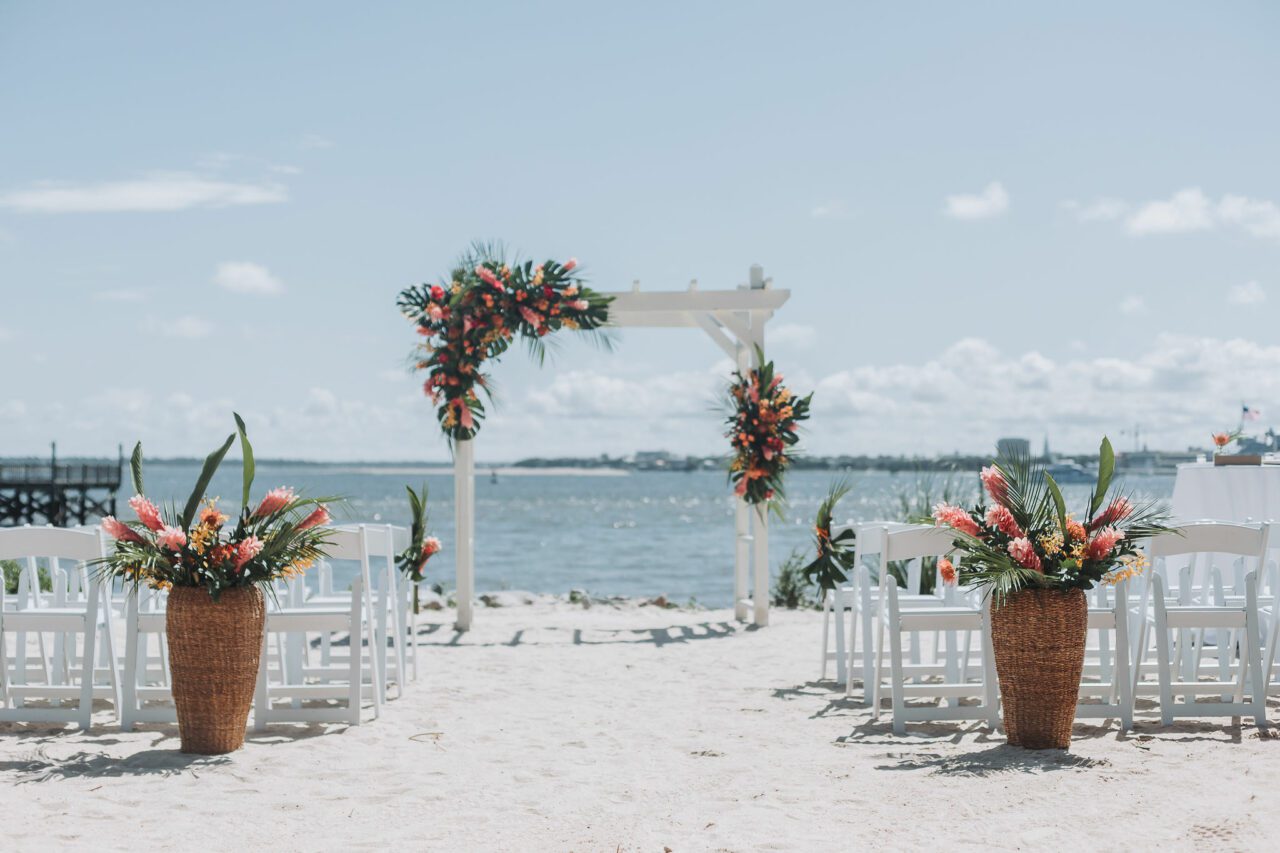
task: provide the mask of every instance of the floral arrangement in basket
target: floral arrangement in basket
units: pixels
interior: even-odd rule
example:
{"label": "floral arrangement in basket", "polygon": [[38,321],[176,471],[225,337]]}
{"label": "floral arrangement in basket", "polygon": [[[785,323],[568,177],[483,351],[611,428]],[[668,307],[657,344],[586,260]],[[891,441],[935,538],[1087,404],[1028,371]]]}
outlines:
{"label": "floral arrangement in basket", "polygon": [[131,473],[136,494],[128,501],[138,520],[125,522],[109,515],[102,520],[103,530],[116,541],[113,553],[99,562],[102,574],[158,589],[177,587],[205,587],[216,602],[221,591],[299,575],[323,556],[332,499],[300,497],[291,487],[272,488],[256,505],[249,502],[255,470],[254,458],[243,421],[237,413],[235,418],[244,458],[242,508],[234,523],[218,507],[218,500],[204,497],[209,483],[236,437],[235,432],[207,458],[192,493],[180,512],[176,506],[158,507],[144,493],[142,445],[138,442],[131,457]]}
{"label": "floral arrangement in basket", "polygon": [[1109,495],[1115,470],[1114,451],[1105,437],[1100,446],[1098,477],[1081,520],[1068,513],[1062,491],[1049,473],[1027,456],[1002,456],[980,473],[989,504],[982,500],[972,509],[939,502],[932,512],[936,524],[949,526],[956,534],[955,550],[963,556],[958,567],[949,560],[939,561],[939,570],[947,583],[990,588],[998,602],[1022,588],[1090,589],[1099,583],[1112,583],[1141,572],[1147,566],[1139,547],[1141,541],[1171,529],[1166,523],[1168,518],[1155,501],[1139,501],[1124,495]]}
{"label": "floral arrangement in basket", "polygon": [[485,412],[476,388],[489,392],[489,378],[481,370],[483,363],[504,353],[518,335],[540,356],[544,355],[541,338],[561,328],[595,331],[606,325],[610,299],[584,285],[581,278],[574,275],[579,263],[572,258],[562,263],[551,259],[535,266],[531,260],[510,265],[503,260],[500,248],[478,245],[464,255],[448,278],[440,284],[408,287],[399,294],[398,306],[424,339],[415,353],[415,368],[429,372],[423,390],[437,407],[437,417],[443,432],[452,440],[466,440],[475,436]]}
{"label": "floral arrangement in basket", "polygon": [[816,552],[815,559],[802,570],[807,579],[818,586],[823,592],[834,589],[849,579],[849,573],[854,569],[856,534],[851,526],[832,536],[832,526],[835,507],[851,488],[847,481],[840,481],[830,487],[828,494],[820,504],[815,522],[814,537]]}
{"label": "floral arrangement in basket", "polygon": [[772,362],[765,362],[758,347],[755,355],[760,366],[744,373],[735,371],[734,381],[727,391],[731,411],[725,422],[729,428],[724,435],[729,438],[733,452],[729,465],[729,477],[738,496],[751,505],[766,504],[776,509],[778,498],[783,497],[783,477],[791,461],[791,452],[800,439],[797,433],[798,423],[808,419],[812,394],[797,398],[782,382],[783,377],[776,373]]}

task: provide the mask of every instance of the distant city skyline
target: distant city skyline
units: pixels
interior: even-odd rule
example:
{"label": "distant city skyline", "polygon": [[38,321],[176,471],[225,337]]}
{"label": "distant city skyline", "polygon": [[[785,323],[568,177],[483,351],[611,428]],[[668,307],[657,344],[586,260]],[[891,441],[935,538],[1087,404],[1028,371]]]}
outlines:
{"label": "distant city skyline", "polygon": [[[603,290],[736,287],[756,262],[792,297],[769,326],[768,351],[795,390],[816,392],[803,447],[812,454],[987,453],[1000,436],[1022,435],[1065,452],[1090,452],[1104,432],[1126,449],[1137,425],[1152,449],[1204,446],[1211,431],[1235,428],[1242,404],[1262,410],[1255,430],[1280,423],[1280,171],[1280,113],[1266,106],[1279,73],[1280,8],[1172,2],[1062,8],[1009,3],[915,9],[854,4],[606,7],[580,3],[439,8],[398,2],[361,10],[330,2],[298,9],[232,2],[210,7],[14,3],[0,5],[0,107],[6,123],[0,172],[0,456],[44,455],[52,439],[67,456],[107,456],[141,438],[154,456],[201,456],[230,431],[233,408],[245,415],[262,456],[335,460],[448,460],[448,448],[405,360],[416,338],[394,303],[403,285],[438,279],[471,240],[497,238],[527,256],[579,257],[592,285]],[[481,461],[664,449],[697,456],[723,452],[717,397],[731,366],[697,330],[620,330],[611,354],[564,334],[543,370],[514,348],[492,371],[497,397],[476,446]]]}

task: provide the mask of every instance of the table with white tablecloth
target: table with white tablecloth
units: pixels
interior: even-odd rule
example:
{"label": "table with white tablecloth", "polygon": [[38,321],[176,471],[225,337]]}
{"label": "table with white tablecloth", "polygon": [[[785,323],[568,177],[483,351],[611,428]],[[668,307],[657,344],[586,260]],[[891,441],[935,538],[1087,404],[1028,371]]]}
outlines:
{"label": "table with white tablecloth", "polygon": [[1242,466],[1216,466],[1211,463],[1191,463],[1178,466],[1172,500],[1172,511],[1175,518],[1184,521],[1210,519],[1241,522],[1280,521],[1280,465]]}

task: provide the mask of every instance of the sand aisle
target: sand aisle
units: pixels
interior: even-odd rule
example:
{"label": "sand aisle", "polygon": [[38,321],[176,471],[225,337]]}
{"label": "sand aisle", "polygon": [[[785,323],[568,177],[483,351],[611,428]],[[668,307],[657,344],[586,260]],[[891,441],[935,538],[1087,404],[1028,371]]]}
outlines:
{"label": "sand aisle", "polygon": [[340,850],[350,849],[584,851],[901,849],[1221,848],[1273,849],[1280,825],[1280,743],[1226,721],[1193,722],[1165,730],[1145,721],[1133,735],[1078,725],[1072,753],[1029,753],[1010,748],[976,724],[938,724],[899,739],[817,675],[818,614],[779,612],[768,630],[745,631],[725,613],[539,605],[478,611],[475,630],[459,639],[445,624],[428,626],[421,655],[422,678],[377,721],[360,727],[279,727],[228,758],[193,758],[177,753],[176,730],[157,726],[124,735],[107,723],[86,735],[0,724],[0,846],[5,849]]}

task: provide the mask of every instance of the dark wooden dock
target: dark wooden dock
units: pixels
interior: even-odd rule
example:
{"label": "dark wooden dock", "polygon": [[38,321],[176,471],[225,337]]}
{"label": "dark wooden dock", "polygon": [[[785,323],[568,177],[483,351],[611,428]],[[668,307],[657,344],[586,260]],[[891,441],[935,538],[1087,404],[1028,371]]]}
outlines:
{"label": "dark wooden dock", "polygon": [[51,524],[57,526],[92,523],[103,515],[116,515],[117,493],[122,481],[123,457],[112,463],[58,464],[55,447],[49,462],[0,463],[0,526]]}

